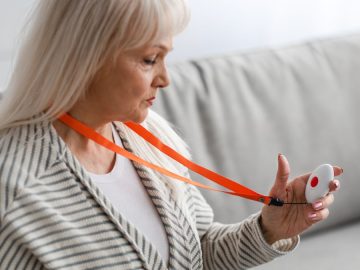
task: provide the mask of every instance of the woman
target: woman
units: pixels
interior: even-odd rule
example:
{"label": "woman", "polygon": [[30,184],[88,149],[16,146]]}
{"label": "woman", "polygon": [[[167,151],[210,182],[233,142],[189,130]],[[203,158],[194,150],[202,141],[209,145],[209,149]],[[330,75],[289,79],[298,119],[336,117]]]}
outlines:
{"label": "woman", "polygon": [[[334,201],[331,193],[312,205],[285,207],[265,206],[261,211],[238,224],[228,225],[214,223],[212,210],[195,187],[174,181],[137,163],[133,163],[80,135],[57,119],[66,112],[110,140],[147,160],[182,175],[189,175],[184,168],[156,151],[131,132],[123,123],[129,121],[141,123],[168,144],[184,155],[188,155],[185,145],[160,116],[149,110],[160,88],[166,87],[169,83],[165,62],[166,56],[173,47],[172,38],[186,26],[189,16],[185,0],[44,0],[39,2],[36,15],[19,56],[8,90],[0,107],[0,201],[0,269],[244,269],[267,262],[293,250],[299,242],[299,234],[315,223],[328,217],[328,206]],[[301,176],[288,183],[289,165],[284,156],[279,155],[278,172],[270,195],[292,201],[304,201],[304,188],[309,174]],[[331,192],[339,188],[339,180],[332,180],[330,187]],[[335,175],[339,175],[342,169],[334,167]]]}

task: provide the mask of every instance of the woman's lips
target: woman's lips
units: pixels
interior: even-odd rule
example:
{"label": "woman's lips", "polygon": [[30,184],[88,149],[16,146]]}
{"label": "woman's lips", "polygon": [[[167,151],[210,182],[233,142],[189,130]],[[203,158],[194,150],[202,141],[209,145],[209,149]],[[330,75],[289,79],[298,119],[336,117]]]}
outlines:
{"label": "woman's lips", "polygon": [[153,105],[153,103],[155,99],[155,97],[152,97],[152,98],[145,100],[151,105]]}

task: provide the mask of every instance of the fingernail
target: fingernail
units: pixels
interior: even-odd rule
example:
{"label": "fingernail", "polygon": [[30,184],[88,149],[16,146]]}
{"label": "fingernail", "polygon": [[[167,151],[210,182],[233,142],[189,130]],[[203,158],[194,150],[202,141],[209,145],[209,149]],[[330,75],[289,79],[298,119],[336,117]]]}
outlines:
{"label": "fingernail", "polygon": [[322,208],[323,207],[323,203],[321,202],[316,202],[314,203],[313,204],[313,208],[316,210],[318,210]]}
{"label": "fingernail", "polygon": [[309,216],[309,219],[314,221],[319,219],[318,218],[318,217],[316,213],[309,213],[308,218]]}
{"label": "fingernail", "polygon": [[338,191],[340,187],[340,183],[338,181],[334,181],[335,189],[335,191]]}
{"label": "fingernail", "polygon": [[284,161],[288,159],[285,157],[286,156],[281,153],[279,153],[278,156],[278,160],[283,160]]}

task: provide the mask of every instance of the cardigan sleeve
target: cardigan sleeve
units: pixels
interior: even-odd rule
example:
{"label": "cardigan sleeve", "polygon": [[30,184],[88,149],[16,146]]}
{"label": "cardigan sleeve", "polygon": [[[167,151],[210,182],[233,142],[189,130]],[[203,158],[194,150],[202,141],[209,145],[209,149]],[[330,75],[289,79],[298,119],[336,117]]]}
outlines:
{"label": "cardigan sleeve", "polygon": [[286,239],[278,241],[270,246],[265,240],[261,231],[259,223],[259,214],[255,214],[242,222],[237,224],[227,225],[216,223],[211,224],[208,230],[201,239],[202,250],[205,269],[211,270],[218,269],[247,269],[270,261],[278,257],[286,254],[297,246],[299,239],[297,236],[291,239]]}
{"label": "cardigan sleeve", "polygon": [[299,242],[299,237],[280,240],[271,245],[267,243],[261,230],[259,221],[260,217],[260,213],[256,213],[240,223],[227,225],[213,222],[213,215],[212,210],[200,193],[195,187],[190,187],[193,201],[195,208],[195,218],[201,244],[203,261],[205,270],[228,269],[247,269],[270,261],[278,257],[286,254],[295,249]]}

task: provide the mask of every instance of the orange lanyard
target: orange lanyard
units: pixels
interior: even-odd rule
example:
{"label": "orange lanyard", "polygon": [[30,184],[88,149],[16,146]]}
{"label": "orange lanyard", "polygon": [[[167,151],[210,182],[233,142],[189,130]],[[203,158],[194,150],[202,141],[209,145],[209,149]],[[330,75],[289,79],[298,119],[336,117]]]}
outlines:
{"label": "orange lanyard", "polygon": [[101,135],[94,130],[70,116],[69,114],[64,114],[58,119],[80,134],[92,140],[98,144],[110,150],[131,160],[146,166],[165,175],[190,184],[195,186],[214,191],[226,193],[231,195],[238,196],[255,201],[270,205],[282,206],[284,202],[279,199],[259,194],[252,190],[230,179],[197,164],[191,161],[160,141],[160,140],[142,126],[132,122],[125,123],[125,125],[162,152],[186,167],[195,172],[226,188],[230,191],[216,189],[206,185],[193,181],[192,180],[169,171],[161,167],[146,161],[112,142]]}

